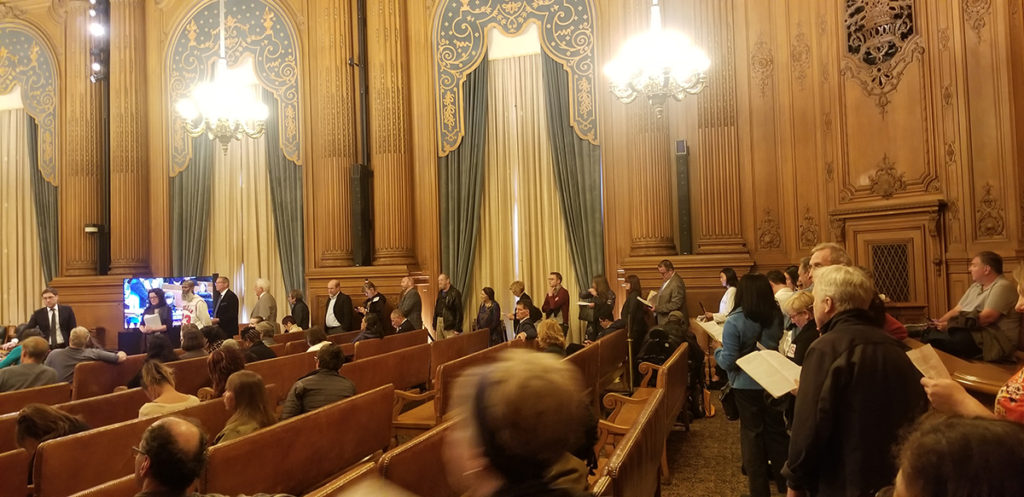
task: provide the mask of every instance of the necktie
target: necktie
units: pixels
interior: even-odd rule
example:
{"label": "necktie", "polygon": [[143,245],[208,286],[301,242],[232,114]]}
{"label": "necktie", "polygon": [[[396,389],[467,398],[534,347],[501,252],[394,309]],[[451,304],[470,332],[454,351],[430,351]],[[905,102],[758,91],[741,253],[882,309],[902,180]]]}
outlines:
{"label": "necktie", "polygon": [[55,308],[50,308],[50,342],[51,348],[55,347],[57,343],[56,338],[56,333],[58,333],[57,326],[57,314]]}

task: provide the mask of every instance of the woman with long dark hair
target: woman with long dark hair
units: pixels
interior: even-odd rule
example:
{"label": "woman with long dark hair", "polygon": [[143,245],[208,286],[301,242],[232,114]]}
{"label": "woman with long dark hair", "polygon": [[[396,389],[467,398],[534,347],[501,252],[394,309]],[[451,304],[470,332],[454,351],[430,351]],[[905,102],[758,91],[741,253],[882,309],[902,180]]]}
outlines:
{"label": "woman with long dark hair", "polygon": [[[167,304],[164,291],[160,288],[153,288],[148,291],[148,304],[143,313],[139,328],[142,333],[143,341],[142,345],[144,349],[148,349],[148,345],[149,337],[155,334],[166,334],[172,325],[172,312],[170,306]],[[160,325],[146,326],[146,315],[155,315],[159,317]]]}
{"label": "woman with long dark hair", "polygon": [[590,299],[589,307],[593,309],[592,317],[588,325],[592,331],[583,336],[597,336],[602,329],[599,322],[601,316],[611,316],[614,322],[614,310],[616,297],[604,275],[598,274],[593,277],[591,287],[587,290],[581,293],[580,299]]}
{"label": "woman with long dark hair", "polygon": [[[736,294],[736,306],[724,321],[722,345],[714,351],[718,366],[726,370],[739,415],[740,425],[742,462],[747,474],[749,491],[752,497],[767,497],[771,495],[770,474],[780,478],[782,468],[787,459],[789,441],[782,412],[768,405],[763,388],[737,365],[736,360],[758,349],[758,343],[771,350],[777,349],[782,333],[783,316],[774,298],[770,283],[766,276],[759,274],[746,274],[738,282]],[[769,473],[769,461],[772,469]]]}
{"label": "woman with long dark hair", "polygon": [[474,330],[486,329],[490,331],[490,346],[506,341],[504,323],[501,318],[500,306],[495,300],[495,293],[492,287],[484,287],[481,292],[481,304],[478,311],[478,315],[474,324]]}
{"label": "woman with long dark hair", "polygon": [[637,275],[632,274],[625,277],[625,284],[626,296],[621,311],[621,318],[626,322],[635,347],[642,344],[647,332],[647,321],[646,316],[649,309],[638,299],[643,298],[643,288]]}
{"label": "woman with long dark hair", "polygon": [[215,438],[213,444],[232,440],[246,435],[275,423],[276,419],[267,395],[265,385],[260,375],[254,372],[246,370],[242,370],[232,374],[227,380],[225,392],[223,398],[226,409],[233,412],[222,431]]}
{"label": "woman with long dark hair", "polygon": [[720,302],[719,310],[717,313],[707,312],[705,314],[704,319],[708,321],[713,320],[718,324],[724,323],[726,319],[735,307],[737,287],[738,282],[737,273],[730,267],[724,267],[720,273],[720,281],[722,285],[726,290]]}

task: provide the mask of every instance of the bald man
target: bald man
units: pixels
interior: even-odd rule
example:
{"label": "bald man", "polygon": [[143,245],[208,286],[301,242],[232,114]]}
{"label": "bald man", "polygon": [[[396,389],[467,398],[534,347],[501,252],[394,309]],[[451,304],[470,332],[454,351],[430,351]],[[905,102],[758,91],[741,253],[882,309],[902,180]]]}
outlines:
{"label": "bald man", "polygon": [[159,419],[146,430],[139,445],[135,450],[134,472],[136,481],[140,488],[139,496],[183,497],[190,486],[200,474],[206,462],[207,437],[202,429],[194,423],[182,418],[172,416]]}
{"label": "bald man", "polygon": [[350,331],[354,328],[353,323],[353,305],[350,297],[341,291],[339,280],[333,279],[328,282],[327,289],[329,300],[327,304],[325,320],[325,329],[328,334]]}

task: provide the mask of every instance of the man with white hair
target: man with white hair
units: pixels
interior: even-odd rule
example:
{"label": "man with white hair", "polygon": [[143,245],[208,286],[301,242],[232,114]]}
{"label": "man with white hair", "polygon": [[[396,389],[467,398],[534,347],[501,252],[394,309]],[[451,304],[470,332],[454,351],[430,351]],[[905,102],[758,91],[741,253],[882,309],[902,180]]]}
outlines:
{"label": "man with white hair", "polygon": [[253,308],[250,317],[259,317],[266,321],[277,322],[277,306],[276,299],[269,293],[270,285],[269,281],[263,278],[258,278],[255,283],[254,290],[257,297],[256,303]]}
{"label": "man with white hair", "polygon": [[832,265],[817,268],[814,273],[814,314],[821,336],[808,348],[801,371],[794,413],[788,459],[784,470],[791,496],[818,495],[856,496],[871,495],[892,482],[897,472],[891,456],[892,445],[897,442],[900,431],[927,409],[927,399],[920,383],[921,375],[912,364],[901,346],[883,332],[868,309],[875,294],[874,285],[862,269],[841,265]]}
{"label": "man with white hair", "polygon": [[75,366],[80,362],[93,361],[102,361],[110,363],[121,363],[125,361],[127,356],[122,350],[115,353],[96,348],[85,348],[90,340],[90,331],[84,327],[77,327],[71,330],[68,347],[51,351],[43,364],[52,368],[56,371],[58,381],[71,383],[73,379]]}

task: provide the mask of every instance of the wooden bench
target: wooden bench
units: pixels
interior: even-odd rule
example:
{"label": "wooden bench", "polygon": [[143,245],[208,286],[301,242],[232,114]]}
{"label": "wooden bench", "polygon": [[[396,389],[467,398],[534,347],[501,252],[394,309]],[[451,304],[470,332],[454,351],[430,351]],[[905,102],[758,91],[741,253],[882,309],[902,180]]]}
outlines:
{"label": "wooden bench", "polygon": [[[938,349],[934,349],[942,361],[952,378],[968,390],[989,395],[996,395],[1005,383],[1021,368],[1021,364],[983,362],[963,359]],[[912,338],[907,338],[903,342],[908,346],[914,349],[924,346],[922,342]]]}
{"label": "wooden bench", "polygon": [[[339,373],[353,381],[357,392],[364,392],[390,383],[396,391],[396,396],[402,395],[406,400],[426,400],[418,397],[425,394],[406,393],[405,390],[423,386],[429,381],[430,352],[429,345],[425,343],[420,345],[344,364]],[[396,397],[395,409],[397,414],[401,404]]]}
{"label": "wooden bench", "polygon": [[287,355],[276,358],[247,364],[245,369],[255,372],[261,376],[265,384],[273,384],[285,385],[289,388],[300,378],[316,369],[315,352],[304,352],[300,354]]}
{"label": "wooden bench", "polygon": [[362,340],[354,344],[353,360],[358,360],[398,350],[407,347],[427,343],[427,330],[416,330],[409,332],[385,337],[381,339],[370,339]]}
{"label": "wooden bench", "polygon": [[585,392],[595,413],[599,412],[600,398],[599,384],[601,379],[600,368],[600,350],[601,342],[597,341],[568,356],[563,360],[572,364],[580,371],[581,378],[584,383]]}
{"label": "wooden bench", "polygon": [[61,382],[55,384],[24,389],[0,393],[0,414],[10,413],[19,411],[26,405],[32,403],[39,403],[48,405],[52,405],[70,401],[72,389],[70,384]]}
{"label": "wooden bench", "polygon": [[134,475],[129,475],[82,491],[74,494],[70,497],[133,497],[140,491]]}
{"label": "wooden bench", "polygon": [[351,344],[354,339],[361,333],[361,330],[356,330],[352,331],[344,332],[332,334],[327,336],[327,339],[333,343],[341,345],[342,344]]}
{"label": "wooden bench", "polygon": [[208,363],[208,356],[200,357],[164,363],[174,372],[175,387],[178,391],[186,394],[195,395],[201,387],[207,387],[211,385]]}
{"label": "wooden bench", "polygon": [[[293,342],[289,342],[285,347],[285,356],[305,353],[309,347],[307,343],[295,341]],[[347,343],[335,343],[340,346],[344,355],[349,356],[353,356],[355,352],[354,344],[346,342]]]}
{"label": "wooden bench", "polygon": [[627,371],[628,351],[627,335],[626,330],[622,329],[604,336],[594,342],[600,344],[599,351],[599,366],[600,380],[598,384],[598,391],[603,392]]}
{"label": "wooden bench", "polygon": [[[599,482],[605,475],[610,479],[611,495],[618,497],[652,496],[660,494],[659,467],[659,460],[664,452],[665,439],[671,427],[667,420],[666,405],[664,398],[665,392],[657,389],[647,400],[635,422],[616,445],[611,455],[602,465],[599,457],[599,468],[592,481]],[[609,495],[606,491],[601,495]]]}
{"label": "wooden bench", "polygon": [[105,394],[113,392],[116,387],[126,385],[141,369],[146,357],[144,353],[128,356],[125,362],[115,364],[98,361],[91,361],[79,363],[74,367],[74,378],[72,384],[72,399],[77,400]]}
{"label": "wooden bench", "polygon": [[454,421],[447,421],[384,454],[378,463],[379,472],[382,477],[417,495],[435,497],[457,497],[462,494],[452,488],[447,479],[442,452],[445,434]]}
{"label": "wooden bench", "polygon": [[306,341],[307,337],[306,331],[297,331],[299,332],[284,333],[276,334],[273,336],[275,344],[284,344],[289,343],[295,341]]}
{"label": "wooden bench", "polygon": [[443,340],[431,341],[431,369],[430,376],[432,385],[436,376],[437,370],[440,365],[485,349],[489,347],[489,330],[476,330],[469,333],[465,333]]}
{"label": "wooden bench", "polygon": [[377,464],[373,461],[358,464],[353,468],[339,476],[331,480],[322,486],[303,495],[303,497],[333,497],[352,488],[354,485],[372,477],[377,474]]}
{"label": "wooden bench", "polygon": [[[134,470],[134,460],[131,448],[140,442],[143,432],[161,416],[132,420],[44,442],[36,450],[33,472],[36,497],[62,497],[131,474]],[[194,418],[200,422],[211,438],[223,428],[230,415],[220,398],[169,414]],[[104,457],[88,457],[89,454],[102,455]]]}
{"label": "wooden bench", "polygon": [[286,343],[276,343],[268,346],[274,353],[278,357],[286,354]]}
{"label": "wooden bench", "polygon": [[[390,415],[393,398],[393,387],[384,386],[286,420],[243,437],[214,446],[210,449],[206,470],[200,480],[200,493],[219,493],[228,495],[251,494],[258,492],[300,495],[318,487],[364,459],[387,448],[391,438]],[[285,451],[290,447],[301,449]]]}
{"label": "wooden bench", "polygon": [[29,453],[22,449],[11,450],[0,454],[0,468],[3,468],[4,474],[0,481],[0,495],[4,496],[17,497],[27,496],[29,494],[28,479],[28,474],[30,459]]}

